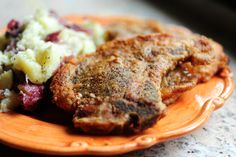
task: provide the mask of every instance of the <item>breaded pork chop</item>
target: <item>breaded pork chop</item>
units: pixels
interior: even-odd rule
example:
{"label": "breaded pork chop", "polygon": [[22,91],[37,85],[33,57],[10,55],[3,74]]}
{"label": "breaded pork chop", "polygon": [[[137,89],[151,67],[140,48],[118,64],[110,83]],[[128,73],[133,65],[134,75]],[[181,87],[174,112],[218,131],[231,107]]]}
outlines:
{"label": "breaded pork chop", "polygon": [[[60,107],[68,111],[75,112],[73,120],[74,126],[87,133],[103,134],[114,133],[136,133],[148,128],[155,124],[165,110],[165,105],[162,98],[167,100],[171,95],[182,92],[194,86],[199,82],[208,80],[220,69],[226,66],[227,57],[209,39],[200,36],[196,36],[189,38],[181,38],[168,34],[161,33],[152,35],[138,36],[130,39],[120,40],[115,40],[104,44],[97,49],[96,53],[88,56],[80,56],[79,60],[77,64],[64,64],[58,71],[53,78],[51,86],[54,102]],[[191,84],[185,87],[186,84]]]}
{"label": "breaded pork chop", "polygon": [[[131,17],[119,17],[111,20],[105,27],[108,34],[108,40],[125,39],[139,35],[143,35],[157,33],[167,33],[172,35],[181,39],[190,38],[199,38],[199,39],[195,44],[195,46],[202,50],[201,53],[197,53],[192,60],[187,61],[168,73],[163,79],[161,86],[161,91],[163,100],[167,105],[174,102],[178,98],[182,92],[195,86],[199,82],[203,82],[209,80],[215,73],[218,69],[217,66],[213,66],[212,64],[218,64],[218,62],[223,62],[223,63],[227,62],[228,58],[226,57],[221,57],[224,56],[222,47],[217,43],[211,40],[202,38],[197,34],[192,33],[189,29],[181,26],[172,25],[168,25],[160,23],[154,20],[148,20]],[[208,62],[208,68],[205,75],[199,80],[195,77],[189,72],[192,72],[194,67],[195,71],[200,68],[204,72],[204,66],[202,62]],[[208,51],[213,48],[215,53],[205,54],[204,51]],[[212,68],[211,71],[209,68]]]}
{"label": "breaded pork chop", "polygon": [[171,25],[166,25],[158,22],[154,20],[143,19],[132,17],[118,17],[116,18],[112,18],[108,20],[108,24],[105,24],[104,27],[107,33],[107,40],[121,39],[125,39],[137,36],[138,35],[146,35],[156,33],[169,33],[176,36],[187,36],[192,35],[192,32],[186,28],[181,26]]}

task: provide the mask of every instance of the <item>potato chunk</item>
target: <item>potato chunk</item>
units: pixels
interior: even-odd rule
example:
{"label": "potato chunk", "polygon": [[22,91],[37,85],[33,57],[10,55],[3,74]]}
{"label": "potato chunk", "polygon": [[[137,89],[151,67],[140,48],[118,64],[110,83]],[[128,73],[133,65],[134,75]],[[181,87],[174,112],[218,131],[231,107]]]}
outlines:
{"label": "potato chunk", "polygon": [[13,82],[13,74],[12,70],[7,70],[9,71],[5,71],[1,74],[0,75],[0,89],[11,89]]}

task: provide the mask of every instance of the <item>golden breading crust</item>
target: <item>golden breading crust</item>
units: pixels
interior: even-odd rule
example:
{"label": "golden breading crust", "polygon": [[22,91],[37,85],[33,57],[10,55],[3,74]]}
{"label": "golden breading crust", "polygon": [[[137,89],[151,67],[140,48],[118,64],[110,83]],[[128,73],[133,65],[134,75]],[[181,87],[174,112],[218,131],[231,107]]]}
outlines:
{"label": "golden breading crust", "polygon": [[[164,26],[158,23],[151,21],[146,21],[126,19],[117,22],[107,23],[106,26],[108,33],[112,34],[109,39],[110,41],[98,47],[96,53],[80,56],[77,60],[73,59],[73,63],[66,63],[59,68],[52,80],[51,87],[54,102],[61,108],[67,111],[75,113],[73,120],[74,126],[84,132],[96,134],[123,133],[137,133],[154,125],[165,111],[165,104],[173,103],[184,91],[194,87],[197,83],[207,81],[218,72],[222,69],[227,68],[228,57],[224,54],[221,46],[208,38],[192,33],[188,30],[182,27],[172,26]],[[150,34],[148,35],[136,36],[139,34]]]}
{"label": "golden breading crust", "polygon": [[218,71],[226,66],[227,57],[221,52],[214,48],[211,41],[204,37],[198,36],[190,38],[177,37],[170,34],[159,33],[151,35],[139,36],[133,38],[121,40],[114,40],[101,45],[94,54],[87,56],[80,56],[77,64],[64,64],[58,71],[53,78],[51,86],[51,90],[53,93],[53,98],[57,105],[67,111],[76,111],[73,120],[74,126],[87,133],[105,134],[112,133],[136,133],[152,126],[164,112],[165,108],[162,99],[171,98],[172,95],[180,93],[195,86],[198,82],[207,81]]}

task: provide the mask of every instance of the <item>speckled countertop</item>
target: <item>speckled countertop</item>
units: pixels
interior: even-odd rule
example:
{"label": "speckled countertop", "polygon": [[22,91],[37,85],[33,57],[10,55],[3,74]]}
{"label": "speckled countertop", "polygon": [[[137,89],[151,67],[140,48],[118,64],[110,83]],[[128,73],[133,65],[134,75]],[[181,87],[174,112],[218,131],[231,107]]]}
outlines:
{"label": "speckled countertop", "polygon": [[[147,149],[129,153],[121,156],[128,157],[183,157],[187,156],[202,157],[236,157],[236,92],[235,90],[231,97],[228,99],[223,107],[213,113],[208,122],[201,128],[190,134],[183,137],[161,143]],[[99,2],[94,0],[88,0],[84,1],[80,0],[49,0],[51,1],[44,0],[40,1],[30,0],[1,0],[0,11],[0,27],[4,26],[10,18],[15,18],[20,19],[24,16],[33,12],[33,10],[40,6],[48,8],[53,8],[61,14],[73,13],[98,14],[125,14],[143,16],[156,19],[162,22],[168,23],[183,24],[169,15],[150,4],[143,1],[127,0],[99,0]],[[0,156],[39,156],[43,156],[13,149],[6,146],[0,145]],[[236,56],[231,56],[231,64],[234,74],[236,74]]]}

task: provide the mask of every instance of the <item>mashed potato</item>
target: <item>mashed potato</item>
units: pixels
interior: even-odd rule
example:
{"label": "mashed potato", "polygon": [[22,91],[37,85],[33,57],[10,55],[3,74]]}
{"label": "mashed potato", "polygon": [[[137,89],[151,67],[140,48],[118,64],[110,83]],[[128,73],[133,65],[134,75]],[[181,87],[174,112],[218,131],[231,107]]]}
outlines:
{"label": "mashed potato", "polygon": [[[22,71],[26,74],[30,81],[37,84],[41,84],[47,81],[53,74],[58,67],[59,67],[60,63],[64,57],[72,55],[76,56],[82,53],[90,53],[95,51],[96,45],[100,44],[104,42],[104,32],[102,28],[99,24],[95,24],[91,22],[86,22],[83,27],[93,31],[92,36],[84,32],[79,32],[72,29],[67,28],[61,24],[59,22],[55,17],[49,16],[48,12],[42,10],[37,12],[32,19],[28,20],[25,24],[25,28],[20,39],[17,44],[18,49],[23,51],[19,51],[19,53],[13,57],[12,62],[15,69]],[[55,43],[51,42],[46,42],[45,39],[48,34],[58,31],[60,31],[59,37],[59,41]]]}
{"label": "mashed potato", "polygon": [[6,89],[4,90],[0,90],[1,99],[0,100],[0,112],[7,112],[13,109],[17,106],[18,106],[19,103],[17,97],[18,95],[13,91],[8,90],[10,89]]}
{"label": "mashed potato", "polygon": [[[13,108],[18,105],[17,98],[17,94],[12,90],[14,71],[22,71],[30,81],[35,84],[42,84],[52,77],[56,70],[60,65],[64,57],[73,55],[74,56],[85,53],[90,53],[95,51],[97,45],[104,43],[105,33],[102,26],[96,23],[90,22],[92,21],[87,21],[81,25],[82,29],[89,30],[89,32],[75,30],[60,23],[56,17],[50,15],[50,13],[44,10],[38,10],[34,15],[23,22],[22,31],[14,40],[16,41],[16,47],[12,50],[4,50],[4,48],[9,41],[9,39],[4,34],[0,35],[0,95],[1,93],[0,102],[0,112],[4,112],[9,110]],[[50,35],[54,33],[59,31],[58,40],[57,42],[44,40]]]}

